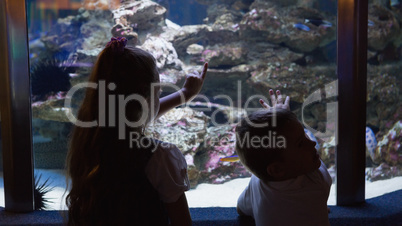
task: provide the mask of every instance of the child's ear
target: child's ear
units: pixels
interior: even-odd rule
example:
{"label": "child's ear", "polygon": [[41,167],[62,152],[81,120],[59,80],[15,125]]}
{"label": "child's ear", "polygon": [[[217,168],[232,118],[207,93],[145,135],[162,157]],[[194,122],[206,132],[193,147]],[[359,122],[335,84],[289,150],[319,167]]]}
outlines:
{"label": "child's ear", "polygon": [[267,166],[267,171],[268,175],[269,175],[273,178],[281,178],[285,175],[285,171],[282,165],[283,164],[277,163],[279,162],[274,162]]}

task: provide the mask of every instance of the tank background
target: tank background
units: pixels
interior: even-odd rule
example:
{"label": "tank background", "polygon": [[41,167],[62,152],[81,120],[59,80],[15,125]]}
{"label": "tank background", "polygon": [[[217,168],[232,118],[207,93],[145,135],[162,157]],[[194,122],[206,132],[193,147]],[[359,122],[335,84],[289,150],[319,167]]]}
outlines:
{"label": "tank background", "polygon": [[[394,126],[395,121],[401,120],[401,98],[397,91],[401,87],[391,87],[394,85],[398,86],[401,81],[400,73],[401,63],[395,63],[400,58],[401,44],[399,33],[399,42],[396,42],[397,47],[394,52],[390,51],[390,39],[397,39],[393,33],[392,29],[386,29],[386,24],[387,20],[394,21],[390,16],[390,10],[385,1],[370,1],[370,8],[369,19],[375,20],[375,30],[369,28],[369,39],[377,40],[369,50],[368,55],[369,59],[368,72],[368,102],[367,106],[368,124],[375,130],[382,131],[377,134],[377,139],[381,140]],[[300,51],[293,51],[298,59],[295,69],[303,71],[302,75],[310,73],[311,65],[331,62],[335,60],[336,41],[333,41],[311,52],[300,53]],[[262,82],[267,74],[273,74],[273,72],[278,71],[278,77],[288,75],[286,61],[278,64],[275,62],[269,62],[267,66],[253,71],[253,79],[250,86],[256,85],[256,89],[251,90],[254,92],[264,94],[263,90],[270,86],[282,87],[287,82],[279,80],[279,84],[265,84]],[[324,65],[326,68],[319,69],[316,67],[312,69],[311,73],[320,73],[324,75],[330,75],[328,79],[319,83],[311,84],[312,88],[306,93],[297,94],[298,89],[289,93],[294,100],[291,104],[293,109],[300,117],[300,110],[301,104],[308,94],[313,90],[321,88],[326,82],[330,81],[335,73],[335,65]],[[277,4],[282,4],[281,7],[286,7],[286,4],[294,3],[320,10],[325,14],[336,15],[336,1],[325,1],[325,3],[318,1],[291,1],[293,0],[280,1],[272,0]],[[312,123],[319,122],[311,127],[319,130],[325,128],[322,123],[326,121],[325,108],[325,103],[317,103],[310,106],[307,120]],[[217,1],[199,0],[198,2],[206,3],[205,7],[209,7],[209,13],[217,18],[216,14],[220,12],[219,9],[215,12],[212,10],[227,6],[237,7],[236,2],[241,9],[241,3],[249,4],[251,1],[245,1],[225,0]],[[327,163],[333,164],[335,155],[334,150],[334,145],[321,143],[322,150],[319,150]],[[224,75],[222,81],[214,77],[217,84],[213,84],[213,82],[206,81],[206,93],[213,97],[215,90],[209,89],[208,86],[223,89],[225,84]],[[396,136],[395,145],[388,146],[383,151],[379,151],[379,163],[384,160],[389,162],[388,157],[389,148],[393,148],[397,146],[400,136]],[[219,150],[212,149],[200,151],[198,155],[210,155],[215,152],[223,154],[225,150]],[[176,3],[186,9],[195,9],[188,6],[190,1],[170,1]],[[72,15],[67,12],[50,12],[56,18],[63,18],[67,15]],[[47,26],[46,23],[51,21],[41,20],[37,23],[44,23],[40,31],[49,31],[45,33],[52,33],[52,29],[46,30]],[[212,23],[213,21],[204,21],[200,22],[201,17],[200,15],[196,22],[183,20],[183,24],[201,23]],[[322,79],[321,75],[311,78],[302,78],[311,82],[314,81],[308,79]],[[255,16],[251,11],[244,8],[245,14],[251,13],[250,19]],[[190,18],[180,14],[174,14],[172,10],[172,14],[179,18]],[[218,128],[217,135],[225,134],[225,131],[219,131],[224,128]],[[218,75],[217,69],[214,71],[212,66],[211,74]],[[263,6],[267,1],[255,1]],[[252,91],[245,91],[243,96],[247,96]],[[379,98],[384,98],[386,103],[380,103]],[[220,68],[219,62],[215,62],[216,69]],[[385,37],[379,38],[377,37],[385,32]],[[400,148],[395,148],[396,153],[401,152]],[[211,55],[205,54],[208,57],[216,61]],[[183,124],[181,119],[174,123]],[[270,47],[281,47],[281,45],[267,46]],[[293,47],[303,47],[297,44]],[[212,49],[212,54],[218,49]],[[229,48],[236,48],[236,46],[229,46]],[[400,24],[401,17],[397,18]],[[226,132],[230,131],[231,128],[227,128]],[[167,7],[172,8],[172,3]],[[280,15],[286,18],[286,14]],[[224,55],[231,53],[219,53]],[[180,22],[173,20],[175,22],[180,24]],[[199,43],[205,45],[209,43]],[[295,70],[291,66],[289,69]],[[193,12],[189,10],[189,14]],[[57,126],[53,127],[57,130]],[[378,46],[378,43],[383,45]],[[197,18],[197,16],[191,18]],[[368,161],[370,165],[369,157]]]}

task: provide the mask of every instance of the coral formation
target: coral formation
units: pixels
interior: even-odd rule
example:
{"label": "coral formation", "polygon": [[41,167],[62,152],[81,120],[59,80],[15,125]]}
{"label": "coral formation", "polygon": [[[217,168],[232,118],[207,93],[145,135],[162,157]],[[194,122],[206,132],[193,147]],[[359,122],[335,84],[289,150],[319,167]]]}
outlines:
{"label": "coral formation", "polygon": [[[206,107],[205,103],[194,104],[199,100],[195,99],[192,106],[193,110],[185,108],[173,111],[154,123],[162,130],[152,130],[155,137],[177,144],[185,156],[189,166],[189,174],[192,185],[205,181],[212,183],[221,183],[232,178],[247,176],[247,172],[237,163],[221,163],[216,160],[233,154],[233,123],[242,115],[245,107],[259,107],[257,98],[266,97],[268,89],[280,89],[290,96],[292,110],[299,116],[304,115],[305,124],[320,131],[333,130],[334,125],[327,125],[327,103],[337,101],[333,98],[306,106],[303,105],[312,93],[326,89],[330,83],[337,80],[335,63],[336,37],[336,15],[332,10],[337,1],[299,0],[217,0],[196,0],[208,6],[206,17],[203,24],[179,26],[166,18],[166,9],[157,3],[148,0],[136,1],[118,1],[118,5],[111,5],[106,1],[85,0],[77,15],[59,19],[54,27],[39,39],[44,45],[35,42],[34,50],[49,54],[59,50],[75,55],[78,62],[93,63],[98,53],[112,36],[123,36],[129,39],[129,43],[151,52],[155,57],[162,82],[172,83],[180,86],[186,73],[195,69],[200,70],[204,62],[208,61],[210,65],[202,93],[211,103],[209,110],[200,110],[201,105]],[[381,0],[369,1],[367,89],[367,124],[376,129],[375,134],[379,142],[373,162],[373,169],[367,178],[383,178],[375,175],[399,175],[400,161],[395,159],[400,153],[400,134],[391,139],[393,131],[398,130],[402,116],[401,78],[402,32],[402,17],[399,9]],[[40,103],[33,103],[33,116],[38,119],[66,122],[65,111],[76,112],[83,94],[74,95],[72,109],[62,109],[64,95],[60,94]],[[334,170],[335,156],[334,136],[324,141],[319,139],[320,146],[319,153],[326,164]],[[77,68],[76,76],[70,80],[73,85],[86,80],[89,68]],[[211,138],[228,139],[227,143],[214,146],[210,143]],[[207,113],[212,110],[221,109],[218,114]],[[330,11],[321,10],[326,6],[332,6]],[[213,125],[212,121],[225,122],[219,125]],[[246,99],[255,94],[254,102]],[[231,97],[232,102],[222,96]]]}

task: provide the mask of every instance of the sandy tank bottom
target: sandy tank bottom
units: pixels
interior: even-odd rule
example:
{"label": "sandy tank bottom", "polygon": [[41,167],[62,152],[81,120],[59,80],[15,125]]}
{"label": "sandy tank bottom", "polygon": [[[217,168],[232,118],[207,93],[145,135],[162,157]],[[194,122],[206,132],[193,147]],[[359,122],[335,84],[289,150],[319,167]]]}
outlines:
{"label": "sandy tank bottom", "polygon": [[[186,192],[186,196],[188,201],[189,207],[235,207],[237,202],[237,198],[248,184],[250,178],[240,178],[221,184],[199,184],[196,189],[192,189]],[[65,201],[65,192],[66,182],[64,174],[62,170],[48,170],[36,169],[34,173],[38,175],[42,174],[41,181],[42,183],[49,177],[50,186],[55,188],[45,196],[52,202],[48,207],[49,210],[66,210]],[[373,198],[391,192],[402,189],[402,177],[396,177],[390,179],[372,182],[366,180],[366,199]],[[0,171],[0,206],[4,208],[4,188],[3,173]],[[336,205],[336,186],[334,183],[331,187],[330,195],[328,201],[328,205]]]}

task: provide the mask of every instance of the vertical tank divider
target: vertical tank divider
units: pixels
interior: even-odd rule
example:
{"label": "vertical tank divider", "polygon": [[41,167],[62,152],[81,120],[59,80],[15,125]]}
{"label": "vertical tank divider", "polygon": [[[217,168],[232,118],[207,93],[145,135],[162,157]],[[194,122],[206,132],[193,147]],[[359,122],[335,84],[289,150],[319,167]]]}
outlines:
{"label": "vertical tank divider", "polygon": [[3,150],[3,165],[5,204],[5,210],[16,212],[28,212],[34,210],[34,200],[33,189],[34,185],[33,176],[33,156],[32,151],[31,118],[30,83],[29,74],[28,41],[25,0],[0,0],[0,99],[1,123]]}
{"label": "vertical tank divider", "polygon": [[365,201],[365,135],[366,113],[367,65],[367,34],[368,12],[368,5],[367,0],[338,0],[337,41],[337,52],[338,94],[338,132],[336,156],[337,179],[336,183],[337,193],[337,205],[355,205]]}

